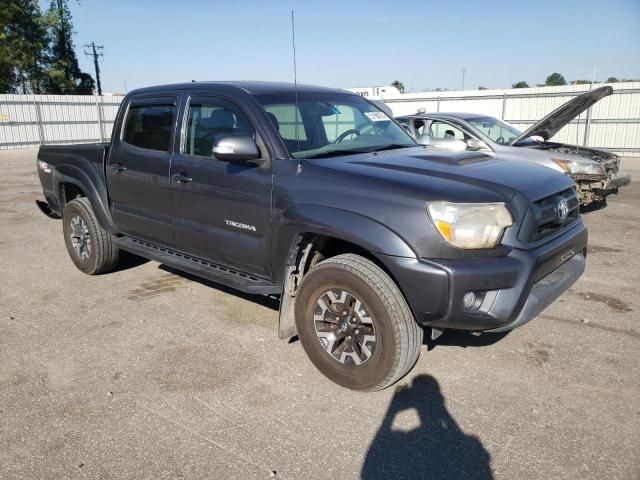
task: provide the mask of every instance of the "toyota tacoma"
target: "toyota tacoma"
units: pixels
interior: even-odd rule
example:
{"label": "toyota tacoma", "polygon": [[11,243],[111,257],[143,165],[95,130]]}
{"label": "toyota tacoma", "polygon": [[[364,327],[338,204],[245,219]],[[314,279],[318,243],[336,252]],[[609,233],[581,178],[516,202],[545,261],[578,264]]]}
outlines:
{"label": "toyota tacoma", "polygon": [[319,87],[264,82],[200,82],[138,89],[123,98],[109,143],[40,147],[36,164],[46,201],[37,201],[42,212],[62,220],[64,240],[73,264],[89,275],[115,270],[122,249],[245,292],[280,296],[279,335],[285,340],[297,335],[310,359],[321,372],[340,385],[359,390],[380,390],[402,378],[417,361],[425,331],[434,336],[446,329],[486,332],[510,331],[535,317],[579,278],[584,269],[588,232],[580,217],[575,185],[569,176],[541,166],[504,160],[480,151],[434,152],[418,145],[404,129],[371,102],[351,92]]}

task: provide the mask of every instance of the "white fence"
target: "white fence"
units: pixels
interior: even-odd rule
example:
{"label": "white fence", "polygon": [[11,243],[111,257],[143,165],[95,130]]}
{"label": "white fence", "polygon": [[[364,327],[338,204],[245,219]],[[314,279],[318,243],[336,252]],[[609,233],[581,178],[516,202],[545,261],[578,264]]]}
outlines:
{"label": "white fence", "polygon": [[[35,147],[41,144],[58,144],[107,141],[122,97],[95,96],[23,95],[0,95],[0,149]],[[427,112],[438,111],[464,111],[490,115],[503,119],[523,130],[565,102],[589,89],[589,85],[522,89],[414,93],[385,97],[384,101],[391,107],[395,115],[414,113],[421,109]],[[615,93],[601,101],[557,134],[554,140],[609,150],[625,156],[640,156],[640,82],[612,84]]]}
{"label": "white fence", "polygon": [[[394,115],[403,115],[415,113],[421,108],[426,112],[470,112],[489,115],[503,119],[524,131],[547,114],[572,98],[590,89],[590,85],[572,85],[573,86],[516,89],[414,93],[383,97],[383,101],[393,110]],[[552,139],[555,141],[606,149],[625,156],[640,156],[640,81],[610,84],[614,89],[613,95],[603,99],[564,128]]]}
{"label": "white fence", "polygon": [[114,120],[123,97],[111,96],[40,95],[0,95],[0,149],[28,148],[46,144],[57,144],[101,142],[109,140]]}

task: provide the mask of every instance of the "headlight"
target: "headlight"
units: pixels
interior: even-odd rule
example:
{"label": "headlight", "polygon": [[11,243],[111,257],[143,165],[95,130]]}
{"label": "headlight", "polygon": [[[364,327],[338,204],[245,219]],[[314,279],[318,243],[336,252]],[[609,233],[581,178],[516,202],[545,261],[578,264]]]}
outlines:
{"label": "headlight", "polygon": [[576,174],[605,175],[607,175],[602,165],[579,161],[562,159],[558,158],[551,159],[567,173]]}
{"label": "headlight", "polygon": [[446,241],[457,248],[466,249],[494,248],[500,240],[505,229],[513,224],[513,220],[509,211],[503,203],[467,203],[429,202],[427,208],[431,219],[435,227]]}

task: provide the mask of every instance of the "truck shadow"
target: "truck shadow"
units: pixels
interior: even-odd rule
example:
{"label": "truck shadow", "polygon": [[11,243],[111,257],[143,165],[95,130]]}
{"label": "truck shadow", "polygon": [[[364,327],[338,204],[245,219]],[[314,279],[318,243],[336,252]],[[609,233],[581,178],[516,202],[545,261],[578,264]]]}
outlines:
{"label": "truck shadow", "polygon": [[428,329],[424,331],[423,344],[427,346],[429,351],[439,346],[451,346],[463,348],[472,347],[482,347],[492,345],[503,339],[503,338],[511,332],[489,333],[483,333],[478,336],[466,331],[450,330],[445,331],[441,336],[434,340],[430,339],[430,332]]}
{"label": "truck shadow", "polygon": [[607,205],[607,201],[605,198],[604,200],[593,202],[585,206],[581,206],[580,209],[580,214],[586,214],[604,209]]}
{"label": "truck shadow", "polygon": [[[368,449],[361,473],[362,480],[399,479],[465,479],[484,480],[494,478],[490,466],[490,455],[477,437],[463,432],[447,410],[437,380],[428,374],[415,377],[411,385],[397,387],[384,419]],[[416,411],[420,425],[409,430],[402,429],[402,425],[395,426],[394,423],[399,415],[412,410]]]}
{"label": "truck shadow", "polygon": [[114,272],[124,271],[133,268],[137,267],[151,261],[145,258],[123,250],[120,250],[120,255],[119,260],[117,266],[114,270]]}
{"label": "truck shadow", "polygon": [[237,297],[241,299],[249,301],[271,309],[277,311],[279,310],[279,298],[263,295],[248,294],[224,285],[178,270],[163,264],[160,264],[158,268],[165,271],[192,281],[199,283],[203,285]]}

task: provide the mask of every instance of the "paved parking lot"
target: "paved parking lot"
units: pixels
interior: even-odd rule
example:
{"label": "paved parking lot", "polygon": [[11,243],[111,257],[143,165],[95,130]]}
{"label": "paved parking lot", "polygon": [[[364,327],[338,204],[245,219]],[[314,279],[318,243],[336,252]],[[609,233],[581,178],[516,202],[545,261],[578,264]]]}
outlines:
{"label": "paved parking lot", "polygon": [[583,215],[590,230],[589,268],[581,280],[538,318],[507,336],[444,334],[430,351],[425,345],[416,368],[398,385],[377,394],[354,393],[332,384],[314,369],[299,344],[277,340],[277,304],[265,298],[247,296],[173,271],[154,262],[141,262],[131,257],[118,272],[92,278],[79,272],[67,257],[59,222],[44,217],[32,203],[40,195],[33,150],[0,152],[2,175],[0,186],[0,478],[229,479],[429,478],[640,479],[640,329],[637,324],[640,298],[640,159],[629,159],[623,164],[637,179],[603,209]]}

